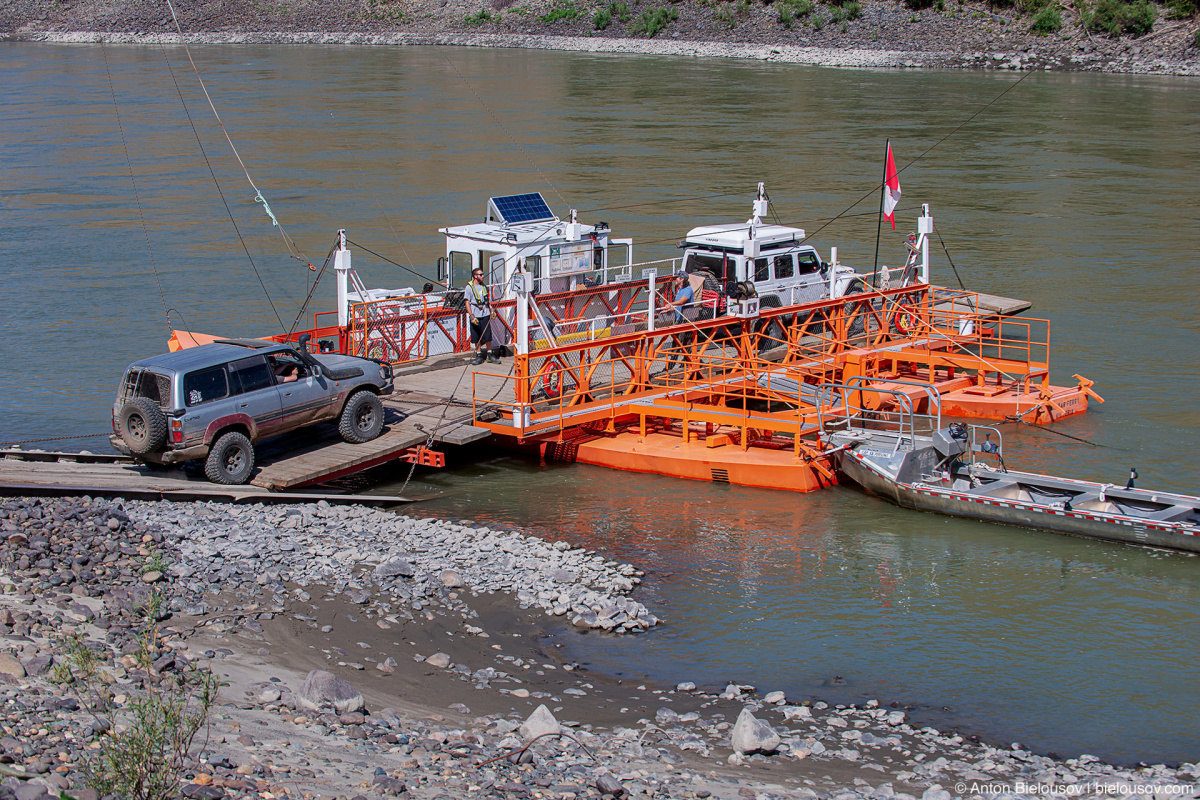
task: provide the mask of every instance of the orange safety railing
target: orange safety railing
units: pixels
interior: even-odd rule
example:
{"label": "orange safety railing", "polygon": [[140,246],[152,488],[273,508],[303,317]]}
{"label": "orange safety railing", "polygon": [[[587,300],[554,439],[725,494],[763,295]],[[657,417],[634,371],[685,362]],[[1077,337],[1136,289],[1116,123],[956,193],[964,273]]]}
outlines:
{"label": "orange safety railing", "polygon": [[[560,345],[517,357],[513,376],[476,375],[476,419],[493,430],[523,437],[563,431],[567,427],[600,421],[611,427],[624,420],[657,416],[799,435],[813,424],[811,401],[817,385],[856,377],[915,378],[931,383],[968,375],[975,383],[1017,381],[1028,391],[1030,380],[1048,376],[1048,324],[1039,320],[1002,320],[978,311],[978,298],[970,293],[944,293],[922,286],[859,294],[830,301],[767,310],[755,319],[716,317]],[[486,379],[490,385],[482,395],[477,382]],[[483,406],[487,406],[489,420],[479,417]]]}

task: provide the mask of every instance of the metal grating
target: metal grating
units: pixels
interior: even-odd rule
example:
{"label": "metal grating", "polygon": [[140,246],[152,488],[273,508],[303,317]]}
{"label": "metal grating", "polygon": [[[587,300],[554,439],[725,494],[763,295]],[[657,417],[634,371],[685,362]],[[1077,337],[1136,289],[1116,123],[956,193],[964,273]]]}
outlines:
{"label": "metal grating", "polygon": [[540,193],[525,194],[490,198],[489,203],[499,222],[510,224],[554,220],[554,216]]}
{"label": "metal grating", "polygon": [[710,468],[712,481],[716,483],[722,483],[729,484],[729,479],[728,472],[726,469]]}

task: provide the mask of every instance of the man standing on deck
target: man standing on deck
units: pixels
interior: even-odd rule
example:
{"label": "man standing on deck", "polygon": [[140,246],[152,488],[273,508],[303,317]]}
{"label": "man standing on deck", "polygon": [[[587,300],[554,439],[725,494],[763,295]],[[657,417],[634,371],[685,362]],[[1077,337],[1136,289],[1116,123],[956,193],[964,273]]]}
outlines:
{"label": "man standing on deck", "polygon": [[686,272],[681,271],[676,276],[676,295],[674,300],[669,304],[675,307],[675,323],[681,323],[686,321],[683,310],[692,306],[695,301],[695,295]]}
{"label": "man standing on deck", "polygon": [[472,345],[476,347],[476,356],[472,364],[477,365],[484,363],[485,358],[490,363],[499,364],[500,360],[490,352],[489,347],[492,338],[491,325],[491,312],[489,290],[484,281],[484,271],[477,266],[472,273],[472,281],[464,288],[464,296],[470,315],[470,332]]}

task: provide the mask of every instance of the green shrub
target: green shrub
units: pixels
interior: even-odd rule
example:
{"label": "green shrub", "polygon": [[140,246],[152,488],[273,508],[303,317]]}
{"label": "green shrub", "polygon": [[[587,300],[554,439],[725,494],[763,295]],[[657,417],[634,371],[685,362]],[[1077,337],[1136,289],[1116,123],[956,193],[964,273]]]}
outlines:
{"label": "green shrub", "polygon": [[804,20],[808,18],[815,9],[815,3],[811,0],[779,0],[778,5],[779,22],[786,28],[791,28],[796,19]]}
{"label": "green shrub", "polygon": [[490,22],[495,20],[491,13],[486,10],[481,8],[477,14],[468,16],[464,18],[463,22],[468,25],[480,25],[486,22]]}
{"label": "green shrub", "polygon": [[849,20],[854,20],[861,17],[862,11],[861,4],[858,2],[847,2],[843,5],[835,6],[831,9],[831,14],[830,21],[835,24],[843,23]]}
{"label": "green shrub", "polygon": [[678,11],[673,8],[660,7],[651,11],[645,11],[638,18],[630,30],[632,34],[644,33],[651,39],[678,18]]}
{"label": "green shrub", "polygon": [[1172,0],[1168,5],[1170,16],[1177,19],[1186,19],[1200,14],[1200,0]]}
{"label": "green shrub", "polygon": [[811,19],[811,24],[815,31],[819,31],[823,29],[828,22],[828,18],[822,14],[816,14]]}
{"label": "green shrub", "polygon": [[538,18],[540,22],[548,24],[564,21],[569,22],[579,18],[583,13],[582,9],[572,2],[564,2],[564,0],[557,0],[548,12]]}
{"label": "green shrub", "polygon": [[1060,10],[1057,5],[1047,5],[1035,14],[1030,28],[1031,32],[1044,36],[1058,32],[1064,26]]}
{"label": "green shrub", "polygon": [[1100,0],[1093,9],[1084,14],[1084,27],[1091,32],[1102,32],[1114,37],[1127,33],[1135,37],[1148,33],[1152,30],[1157,14],[1156,6],[1148,0],[1138,0],[1128,3],[1117,0]]}
{"label": "green shrub", "polygon": [[1196,48],[1200,49],[1200,30],[1196,30],[1198,31],[1194,34],[1193,44]]}
{"label": "green shrub", "polygon": [[612,19],[611,11],[607,8],[601,8],[593,16],[592,21],[594,30],[601,31],[606,29],[611,25]]}

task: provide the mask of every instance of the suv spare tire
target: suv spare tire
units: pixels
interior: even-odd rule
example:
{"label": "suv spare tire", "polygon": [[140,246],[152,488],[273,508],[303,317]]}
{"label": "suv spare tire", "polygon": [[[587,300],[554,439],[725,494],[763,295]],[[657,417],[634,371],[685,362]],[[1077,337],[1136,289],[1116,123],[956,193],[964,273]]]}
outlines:
{"label": "suv spare tire", "polygon": [[167,434],[167,423],[165,415],[155,402],[143,397],[133,399],[125,403],[119,412],[118,425],[120,437],[134,454],[142,455],[159,450],[166,444]]}
{"label": "suv spare tire", "polygon": [[358,444],[367,442],[377,437],[382,430],[384,413],[382,403],[376,395],[369,391],[364,390],[356,393],[348,400],[339,420],[339,433],[346,442]]}
{"label": "suv spare tire", "polygon": [[254,466],[255,455],[253,445],[245,435],[237,431],[230,431],[221,435],[214,443],[207,457],[205,465],[205,474],[211,482],[226,485],[238,485],[246,483]]}

